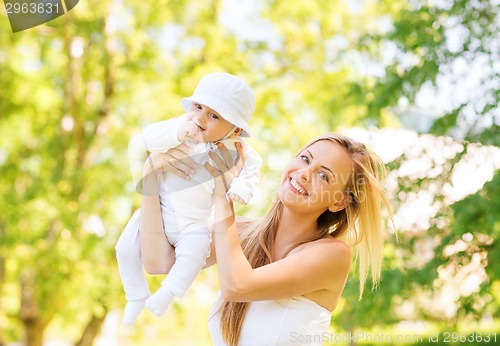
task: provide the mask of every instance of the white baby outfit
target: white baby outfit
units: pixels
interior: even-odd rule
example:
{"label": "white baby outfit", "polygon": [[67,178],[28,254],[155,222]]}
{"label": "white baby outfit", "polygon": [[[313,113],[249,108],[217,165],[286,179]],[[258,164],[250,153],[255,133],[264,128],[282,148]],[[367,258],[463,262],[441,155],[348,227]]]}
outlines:
{"label": "white baby outfit", "polygon": [[[159,181],[159,193],[164,230],[168,240],[175,248],[176,261],[166,278],[162,282],[162,287],[166,287],[174,296],[182,297],[205,263],[210,251],[210,235],[208,220],[214,205],[213,194],[215,183],[208,171],[201,166],[209,160],[208,151],[213,148],[213,143],[194,144],[186,141],[194,150],[190,155],[200,166],[188,181],[173,174],[161,174]],[[146,281],[140,254],[139,229],[140,211],[133,213],[116,246],[116,252],[119,270],[127,300],[137,300],[149,297],[149,288]],[[239,136],[221,141],[229,150],[234,159],[237,155],[234,144],[238,142],[242,143],[246,158],[241,174],[234,179],[228,192],[234,193],[247,202],[251,199],[254,190],[259,180],[261,163],[259,155]],[[144,129],[143,138],[147,150],[154,153],[164,152],[180,144],[177,138],[178,127],[186,120],[186,115],[153,124]]]}
{"label": "white baby outfit", "polygon": [[[318,346],[329,339],[328,329],[332,312],[303,296],[299,296],[294,298],[275,300],[254,301],[250,303],[250,307],[245,316],[243,323],[238,346]],[[222,337],[220,326],[220,309],[222,302],[220,295],[211,310],[208,325],[211,338],[214,346],[227,346]]]}

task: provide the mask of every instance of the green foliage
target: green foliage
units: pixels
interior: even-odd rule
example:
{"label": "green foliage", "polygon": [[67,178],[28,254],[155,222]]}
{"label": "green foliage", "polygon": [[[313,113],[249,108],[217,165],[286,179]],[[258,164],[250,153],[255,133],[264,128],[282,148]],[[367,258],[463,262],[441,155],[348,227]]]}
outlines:
{"label": "green foliage", "polygon": [[467,232],[471,233],[473,237],[472,244],[477,247],[487,249],[488,256],[486,269],[489,278],[488,287],[492,283],[500,280],[500,265],[497,264],[500,257],[500,250],[498,244],[498,240],[500,237],[500,215],[494,211],[500,210],[500,200],[498,196],[500,192],[500,173],[497,171],[493,179],[485,184],[483,188],[478,193],[471,195],[460,201],[452,205],[454,217],[454,221],[451,227],[451,236],[455,238],[460,238],[463,234]]}
{"label": "green foliage", "polygon": [[[258,105],[251,125],[255,137],[249,141],[263,157],[261,197],[258,203],[241,208],[240,214],[262,215],[271,198],[284,163],[312,136],[350,126],[400,126],[398,104],[404,98],[412,105],[423,85],[434,84],[460,59],[468,64],[481,56],[487,66],[483,96],[464,99],[446,114],[440,114],[422,141],[435,138],[433,146],[404,153],[389,165],[397,186],[392,193],[396,208],[425,191],[433,190],[432,203],[440,205],[427,226],[399,230],[398,241],[388,239],[380,287],[358,302],[358,284],[354,275],[349,281],[333,322],[345,330],[397,323],[402,317],[400,305],[414,304],[409,320],[427,320],[446,325],[461,319],[477,320],[485,313],[498,313],[499,273],[497,239],[499,235],[498,175],[475,194],[455,203],[447,200],[445,191],[452,178],[452,172],[474,142],[499,146],[498,125],[498,8],[493,1],[371,1],[358,8],[342,1],[267,1],[256,7],[257,25],[268,24],[268,37],[239,37],[236,29],[220,23],[225,1],[150,0],[147,5],[134,1],[83,1],[68,14],[45,25],[13,35],[0,34],[0,217],[0,327],[8,342],[17,340],[31,328],[42,335],[47,326],[58,325],[77,341],[91,315],[97,318],[125,304],[115,265],[114,245],[123,227],[140,200],[132,183],[127,154],[128,140],[146,124],[181,114],[180,99],[191,94],[198,80],[209,71],[222,70],[240,75],[254,88]],[[456,277],[460,270],[474,263],[476,257],[488,276],[477,291],[459,297],[456,317],[430,312],[420,299],[432,298],[445,286],[439,274],[449,269]],[[409,163],[420,158],[430,159],[429,169],[411,174],[399,174]],[[463,30],[459,47],[451,44],[450,30]],[[432,247],[432,258],[423,258],[420,248]],[[433,154],[453,148],[443,162]],[[467,247],[450,254],[449,249],[463,241]],[[189,309],[180,306],[178,315],[189,320]],[[0,18],[0,31],[9,32],[7,19]],[[458,136],[458,142],[442,135]]]}

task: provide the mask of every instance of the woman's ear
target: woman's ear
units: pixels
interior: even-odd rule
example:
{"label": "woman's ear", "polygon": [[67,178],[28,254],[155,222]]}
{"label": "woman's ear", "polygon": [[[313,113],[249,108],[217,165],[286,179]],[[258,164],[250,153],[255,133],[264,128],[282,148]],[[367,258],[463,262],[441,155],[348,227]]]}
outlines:
{"label": "woman's ear", "polygon": [[347,206],[347,202],[346,199],[340,200],[342,201],[337,202],[328,208],[329,211],[333,212],[337,212],[343,210]]}
{"label": "woman's ear", "polygon": [[352,196],[349,194],[344,194],[344,196],[341,200],[336,202],[329,207],[328,210],[332,212],[337,212],[341,210],[345,209],[348,203],[351,203],[352,199]]}

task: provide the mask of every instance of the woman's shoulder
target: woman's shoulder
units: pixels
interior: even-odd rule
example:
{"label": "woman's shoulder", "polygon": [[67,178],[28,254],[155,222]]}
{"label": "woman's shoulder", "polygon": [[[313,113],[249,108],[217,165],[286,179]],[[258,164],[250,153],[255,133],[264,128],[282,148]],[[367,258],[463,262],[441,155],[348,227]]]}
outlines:
{"label": "woman's shoulder", "polygon": [[344,249],[350,252],[351,251],[349,246],[342,239],[331,237],[325,237],[312,242],[310,243],[313,244],[320,244],[324,246],[330,246],[339,247]]}
{"label": "woman's shoulder", "polygon": [[316,248],[320,247],[323,248],[329,247],[327,248],[336,248],[343,249],[350,252],[351,251],[349,246],[342,239],[331,237],[326,237],[324,238],[318,239],[313,241],[307,242],[302,245],[305,247],[312,248]]}
{"label": "woman's shoulder", "polygon": [[[305,243],[296,248],[297,252],[302,252],[305,254],[314,253],[318,259],[324,257],[334,260],[339,264],[344,260],[345,264],[350,266],[351,258],[352,254],[351,249],[343,240],[336,238],[331,237],[323,238]],[[292,251],[291,254],[296,251]]]}
{"label": "woman's shoulder", "polygon": [[326,250],[334,252],[336,255],[347,256],[348,254],[349,260],[350,263],[351,255],[351,248],[342,240],[337,238],[331,237],[325,237],[327,238],[323,238],[316,241],[316,246],[320,246]]}

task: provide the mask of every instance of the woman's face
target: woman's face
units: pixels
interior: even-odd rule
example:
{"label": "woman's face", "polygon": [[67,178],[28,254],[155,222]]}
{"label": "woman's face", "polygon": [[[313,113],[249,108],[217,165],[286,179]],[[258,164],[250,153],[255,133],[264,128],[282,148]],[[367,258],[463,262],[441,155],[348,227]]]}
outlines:
{"label": "woman's face", "polygon": [[286,207],[310,214],[317,214],[318,216],[328,209],[334,212],[343,209],[345,206],[346,197],[344,191],[352,169],[352,161],[345,149],[337,143],[330,140],[319,140],[303,150],[286,166],[278,192],[279,198]]}

